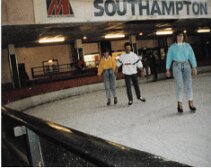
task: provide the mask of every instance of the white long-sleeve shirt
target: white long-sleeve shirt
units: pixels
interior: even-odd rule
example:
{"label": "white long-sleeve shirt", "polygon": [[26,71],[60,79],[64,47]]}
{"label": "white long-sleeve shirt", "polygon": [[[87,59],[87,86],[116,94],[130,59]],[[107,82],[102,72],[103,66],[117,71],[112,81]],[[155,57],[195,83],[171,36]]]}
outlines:
{"label": "white long-sleeve shirt", "polygon": [[118,61],[117,62],[117,66],[120,67],[122,65],[123,66],[122,69],[123,74],[128,75],[138,74],[137,73],[137,67],[140,68],[144,67],[143,66],[143,65],[140,59],[135,53],[131,52],[127,54],[127,53],[121,55]]}

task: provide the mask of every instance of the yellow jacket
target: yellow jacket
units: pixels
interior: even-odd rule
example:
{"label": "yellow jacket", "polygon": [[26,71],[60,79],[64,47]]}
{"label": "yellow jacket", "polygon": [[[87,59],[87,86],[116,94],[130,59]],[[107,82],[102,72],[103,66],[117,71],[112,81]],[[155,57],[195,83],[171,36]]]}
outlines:
{"label": "yellow jacket", "polygon": [[102,57],[104,58],[101,58],[98,69],[98,75],[102,75],[103,71],[104,70],[109,69],[113,69],[114,72],[116,68],[116,62],[115,58],[114,58],[110,56],[108,58]]}

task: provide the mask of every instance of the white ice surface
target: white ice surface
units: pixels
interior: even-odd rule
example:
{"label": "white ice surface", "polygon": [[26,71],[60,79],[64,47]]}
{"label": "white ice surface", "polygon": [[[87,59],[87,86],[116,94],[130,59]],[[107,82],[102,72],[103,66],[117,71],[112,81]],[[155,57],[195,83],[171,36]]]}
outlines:
{"label": "white ice surface", "polygon": [[202,167],[207,166],[211,166],[211,73],[206,73],[193,78],[194,103],[197,108],[197,112],[193,114],[189,111],[185,95],[183,101],[183,107],[185,111],[182,115],[177,114],[175,92],[176,88],[174,79],[160,81],[151,83],[140,84],[142,95],[146,98],[147,102],[144,103],[137,100],[133,91],[134,103],[131,107],[127,105],[128,100],[127,99],[125,87],[117,89],[118,101],[117,105],[106,106],[106,101],[105,92],[101,91],[79,96],[77,96],[46,104],[27,110],[26,113],[42,118],[53,121],[62,125],[84,132],[140,150],[145,151],[161,156],[168,159],[193,166],[198,166]]}

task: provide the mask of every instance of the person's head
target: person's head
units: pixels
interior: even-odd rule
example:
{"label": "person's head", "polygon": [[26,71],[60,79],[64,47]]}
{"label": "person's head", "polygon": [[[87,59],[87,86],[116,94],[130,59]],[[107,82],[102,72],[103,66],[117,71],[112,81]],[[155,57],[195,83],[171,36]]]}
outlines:
{"label": "person's head", "polygon": [[185,31],[179,30],[175,32],[175,42],[177,43],[181,43],[185,42],[186,38],[186,36],[184,32]]}
{"label": "person's head", "polygon": [[108,57],[109,55],[109,49],[108,48],[104,48],[103,50],[102,48],[102,52],[103,56]]}
{"label": "person's head", "polygon": [[124,46],[126,53],[130,53],[131,49],[132,49],[131,44],[130,42],[126,42],[124,45]]}

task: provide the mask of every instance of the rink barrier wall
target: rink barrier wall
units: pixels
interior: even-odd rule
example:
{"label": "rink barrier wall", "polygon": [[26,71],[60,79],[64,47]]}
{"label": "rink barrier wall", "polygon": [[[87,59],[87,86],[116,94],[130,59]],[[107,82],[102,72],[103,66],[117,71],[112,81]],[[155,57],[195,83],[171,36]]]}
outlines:
{"label": "rink barrier wall", "polygon": [[[3,142],[7,142],[5,148],[8,147],[10,154],[8,160],[17,160],[20,164],[19,166],[36,167],[40,166],[51,167],[90,167],[92,166],[97,167],[105,166],[114,167],[138,167],[177,167],[187,167],[188,165],[172,161],[156,155],[141,151],[106,140],[78,131],[55,123],[26,114],[22,112],[4,107],[2,107],[2,122]],[[4,166],[8,166],[7,160],[4,160]],[[18,166],[11,162],[12,166]]]}
{"label": "rink barrier wall", "polygon": [[[96,83],[98,84],[93,84],[76,87],[67,89],[46,93],[39,95],[33,96],[19,100],[12,102],[7,104],[6,107],[20,111],[23,111],[28,109],[34,107],[44,104],[59,100],[67,98],[74,96],[78,96],[102,90],[104,90],[104,84],[102,83]],[[117,80],[117,87],[121,87],[125,86],[124,80]]]}

